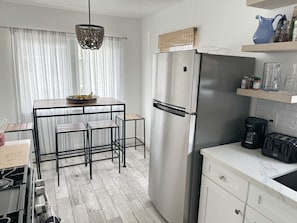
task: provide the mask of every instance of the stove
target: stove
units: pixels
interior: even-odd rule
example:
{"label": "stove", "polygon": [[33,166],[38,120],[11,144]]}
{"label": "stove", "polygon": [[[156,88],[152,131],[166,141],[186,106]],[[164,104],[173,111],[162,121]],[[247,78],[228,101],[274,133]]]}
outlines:
{"label": "stove", "polygon": [[34,169],[27,166],[23,166],[19,167],[4,169],[0,169],[0,223],[60,223],[61,219],[54,214],[47,196],[45,189],[45,185],[42,179],[35,180],[34,175]]}
{"label": "stove", "polygon": [[0,223],[23,223],[32,222],[33,204],[33,200],[34,194],[32,193],[33,189],[33,169],[26,166],[21,166],[23,167],[18,167],[0,170]]}

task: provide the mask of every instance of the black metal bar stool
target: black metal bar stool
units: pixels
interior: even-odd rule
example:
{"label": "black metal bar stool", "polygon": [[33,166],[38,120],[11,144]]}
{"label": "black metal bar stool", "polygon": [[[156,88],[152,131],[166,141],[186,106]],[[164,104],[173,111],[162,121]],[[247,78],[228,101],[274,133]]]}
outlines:
{"label": "black metal bar stool", "polygon": [[[114,152],[118,153],[117,154],[117,158],[119,159],[119,174],[120,172],[120,151],[119,147],[118,150],[116,149],[117,145],[116,146],[117,135],[119,135],[119,128],[117,124],[114,121],[110,120],[103,120],[99,121],[90,121],[86,124],[88,124],[88,128],[90,132],[90,155],[89,159],[90,165],[90,175],[92,180],[92,163],[93,161],[97,161],[109,159],[114,159]],[[110,130],[110,143],[103,145],[93,145],[93,131],[102,130],[106,129],[104,130]],[[109,152],[107,151],[111,151],[112,155],[111,158],[106,158],[102,159],[92,160],[92,154],[105,152]]]}
{"label": "black metal bar stool", "polygon": [[[125,122],[134,121],[134,136],[132,137],[126,137],[126,140],[133,139],[134,139],[134,143],[132,144],[127,144],[126,142],[126,147],[135,147],[135,151],[137,146],[143,146],[144,148],[144,158],[146,158],[145,138],[145,121],[144,117],[143,117],[138,114],[126,114],[125,119],[125,121],[123,116],[122,114],[116,116],[116,122],[117,124],[120,120],[122,125]],[[137,121],[141,121],[142,120],[143,122],[143,140],[142,140],[138,137],[137,136]],[[126,127],[126,131],[127,133],[127,129]]]}
{"label": "black metal bar stool", "polygon": [[32,122],[27,122],[25,123],[8,123],[4,131],[6,133],[14,133],[25,132],[30,131],[32,135],[33,143],[33,148],[34,148],[33,152],[35,156],[35,162],[36,162],[38,177],[40,173],[40,159],[38,151],[35,149],[37,148],[36,143],[34,131],[34,126]]}
{"label": "black metal bar stool", "polygon": [[[61,166],[59,165],[59,161],[60,159],[71,158],[84,155],[85,156],[85,160],[84,162],[85,166],[87,166],[88,158],[90,156],[89,152],[88,143],[88,130],[84,123],[75,123],[73,124],[60,124],[56,125],[55,133],[56,139],[56,169],[58,176],[58,187],[60,181],[59,168],[61,168],[68,167],[76,165],[83,164],[83,163],[78,163]],[[84,147],[83,148],[73,149],[67,149],[64,151],[59,151],[59,145],[58,138],[59,140],[59,135],[63,134],[67,134],[74,133],[76,132],[82,132],[83,134]],[[90,172],[90,176],[91,178],[91,174]]]}

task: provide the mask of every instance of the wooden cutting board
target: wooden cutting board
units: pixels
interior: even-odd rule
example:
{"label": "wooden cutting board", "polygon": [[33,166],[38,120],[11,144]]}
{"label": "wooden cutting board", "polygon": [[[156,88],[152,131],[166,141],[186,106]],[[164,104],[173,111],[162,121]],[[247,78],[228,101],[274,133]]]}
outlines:
{"label": "wooden cutting board", "polygon": [[20,141],[16,141],[6,142],[4,146],[0,146],[0,169],[2,169],[20,166],[29,165],[30,145],[30,140],[18,140]]}

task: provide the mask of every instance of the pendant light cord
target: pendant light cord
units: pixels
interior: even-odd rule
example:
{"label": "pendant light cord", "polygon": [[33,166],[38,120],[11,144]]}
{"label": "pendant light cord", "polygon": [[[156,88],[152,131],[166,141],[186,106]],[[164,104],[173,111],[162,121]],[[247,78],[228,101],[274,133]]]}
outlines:
{"label": "pendant light cord", "polygon": [[90,0],[88,0],[88,4],[89,12],[89,26],[91,24],[91,20],[90,11]]}

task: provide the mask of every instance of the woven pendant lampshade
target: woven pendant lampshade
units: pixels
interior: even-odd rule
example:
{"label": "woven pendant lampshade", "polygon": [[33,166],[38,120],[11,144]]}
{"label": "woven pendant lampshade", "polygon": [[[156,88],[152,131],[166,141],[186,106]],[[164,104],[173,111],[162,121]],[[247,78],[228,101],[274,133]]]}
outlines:
{"label": "woven pendant lampshade", "polygon": [[77,39],[80,45],[83,49],[99,49],[101,46],[103,41],[104,35],[104,27],[96,25],[91,25],[90,12],[90,0],[88,0],[89,14],[89,24],[82,24],[76,25],[75,30]]}

